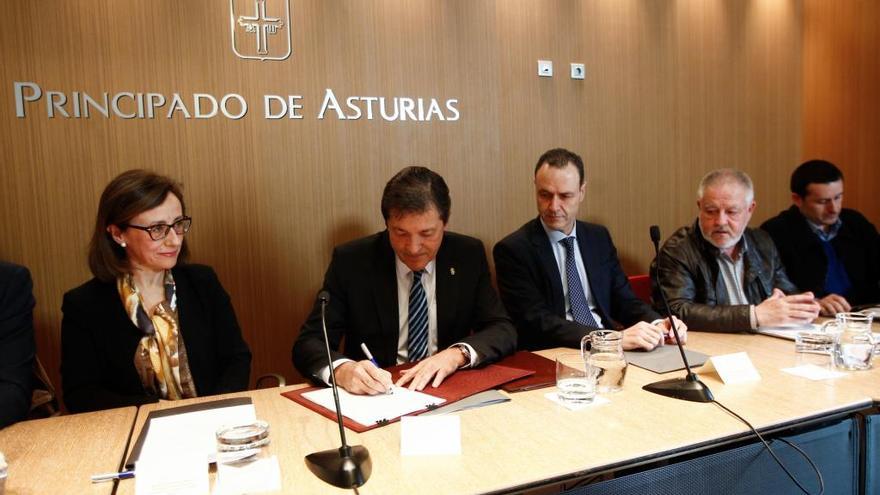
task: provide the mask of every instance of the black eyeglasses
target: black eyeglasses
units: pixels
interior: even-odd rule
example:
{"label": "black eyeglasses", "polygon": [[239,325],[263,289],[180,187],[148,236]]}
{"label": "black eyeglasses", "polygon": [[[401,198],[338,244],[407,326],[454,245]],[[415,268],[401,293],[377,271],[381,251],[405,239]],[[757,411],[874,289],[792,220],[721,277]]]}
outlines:
{"label": "black eyeglasses", "polygon": [[187,233],[191,226],[193,220],[189,217],[184,217],[171,224],[171,225],[163,223],[157,224],[147,227],[129,224],[125,226],[147,232],[152,240],[157,241],[165,239],[172,228],[173,228],[176,234],[181,236]]}

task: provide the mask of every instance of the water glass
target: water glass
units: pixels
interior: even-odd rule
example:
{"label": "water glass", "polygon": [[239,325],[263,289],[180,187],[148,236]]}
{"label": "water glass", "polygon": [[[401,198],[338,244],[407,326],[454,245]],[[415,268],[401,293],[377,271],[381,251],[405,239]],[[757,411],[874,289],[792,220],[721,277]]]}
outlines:
{"label": "water glass", "polygon": [[267,421],[258,420],[253,423],[221,426],[215,433],[217,444],[217,463],[230,465],[243,463],[258,460],[268,455],[266,447],[269,443],[269,425]]}
{"label": "water glass", "polygon": [[556,357],[556,383],[560,401],[571,404],[589,404],[594,400],[596,391],[596,373],[587,363],[580,353],[565,353]]}
{"label": "water glass", "polygon": [[831,351],[832,363],[835,368],[846,370],[866,370],[871,368],[875,345],[872,334],[872,327],[873,313],[838,313],[833,321],[828,321],[822,325],[822,329],[833,335],[833,342]]}

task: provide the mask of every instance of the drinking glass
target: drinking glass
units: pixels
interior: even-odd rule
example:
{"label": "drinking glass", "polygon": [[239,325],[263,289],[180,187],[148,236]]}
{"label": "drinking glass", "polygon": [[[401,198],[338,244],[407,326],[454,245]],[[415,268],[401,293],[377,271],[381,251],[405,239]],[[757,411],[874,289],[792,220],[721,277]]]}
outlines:
{"label": "drinking glass", "polygon": [[588,404],[594,400],[596,391],[596,374],[580,353],[565,353],[556,357],[556,383],[558,390],[558,397],[562,402],[572,404]]}

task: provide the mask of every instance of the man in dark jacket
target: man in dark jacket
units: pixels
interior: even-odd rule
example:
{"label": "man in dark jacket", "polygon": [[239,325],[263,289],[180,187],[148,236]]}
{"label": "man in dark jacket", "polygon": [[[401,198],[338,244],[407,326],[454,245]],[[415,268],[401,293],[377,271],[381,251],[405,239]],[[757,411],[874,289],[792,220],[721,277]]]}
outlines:
{"label": "man in dark jacket", "polygon": [[33,319],[34,298],[32,294],[32,283],[29,271],[24,267],[0,261],[0,428],[25,418],[29,410],[31,403],[33,365],[35,357],[35,349]]}
{"label": "man in dark jacket", "polygon": [[[708,173],[699,184],[698,196],[699,217],[693,225],[679,229],[664,244],[652,268],[657,270],[672,309],[691,329],[717,331],[753,331],[760,327],[812,322],[818,315],[819,309],[812,293],[795,294],[799,290],[789,280],[772,241],[764,231],[746,228],[755,208],[753,184],[746,173],[732,169],[721,169]],[[662,300],[654,286],[655,301]]]}
{"label": "man in dark jacket", "polygon": [[852,305],[880,303],[880,237],[875,227],[862,215],[854,210],[842,208],[844,190],[843,175],[835,165],[823,160],[811,160],[802,164],[793,172],[790,184],[793,206],[761,225],[773,238],[788,274],[794,283],[803,289],[813,291],[817,296],[824,315],[850,311]]}

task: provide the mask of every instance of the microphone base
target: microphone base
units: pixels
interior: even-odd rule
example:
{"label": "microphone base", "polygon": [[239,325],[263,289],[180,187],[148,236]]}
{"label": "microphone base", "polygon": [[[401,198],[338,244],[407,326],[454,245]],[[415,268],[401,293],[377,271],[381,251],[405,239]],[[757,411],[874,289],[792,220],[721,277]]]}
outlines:
{"label": "microphone base", "polygon": [[366,483],[371,474],[372,464],[368,450],[362,446],[354,446],[317,452],[310,454],[305,457],[306,464],[310,471],[323,481],[334,486],[345,489],[356,488]]}
{"label": "microphone base", "polygon": [[641,387],[646,391],[673,398],[695,402],[712,402],[714,398],[710,390],[705,384],[695,377],[692,381],[685,378],[678,378],[665,380],[651,383]]}

